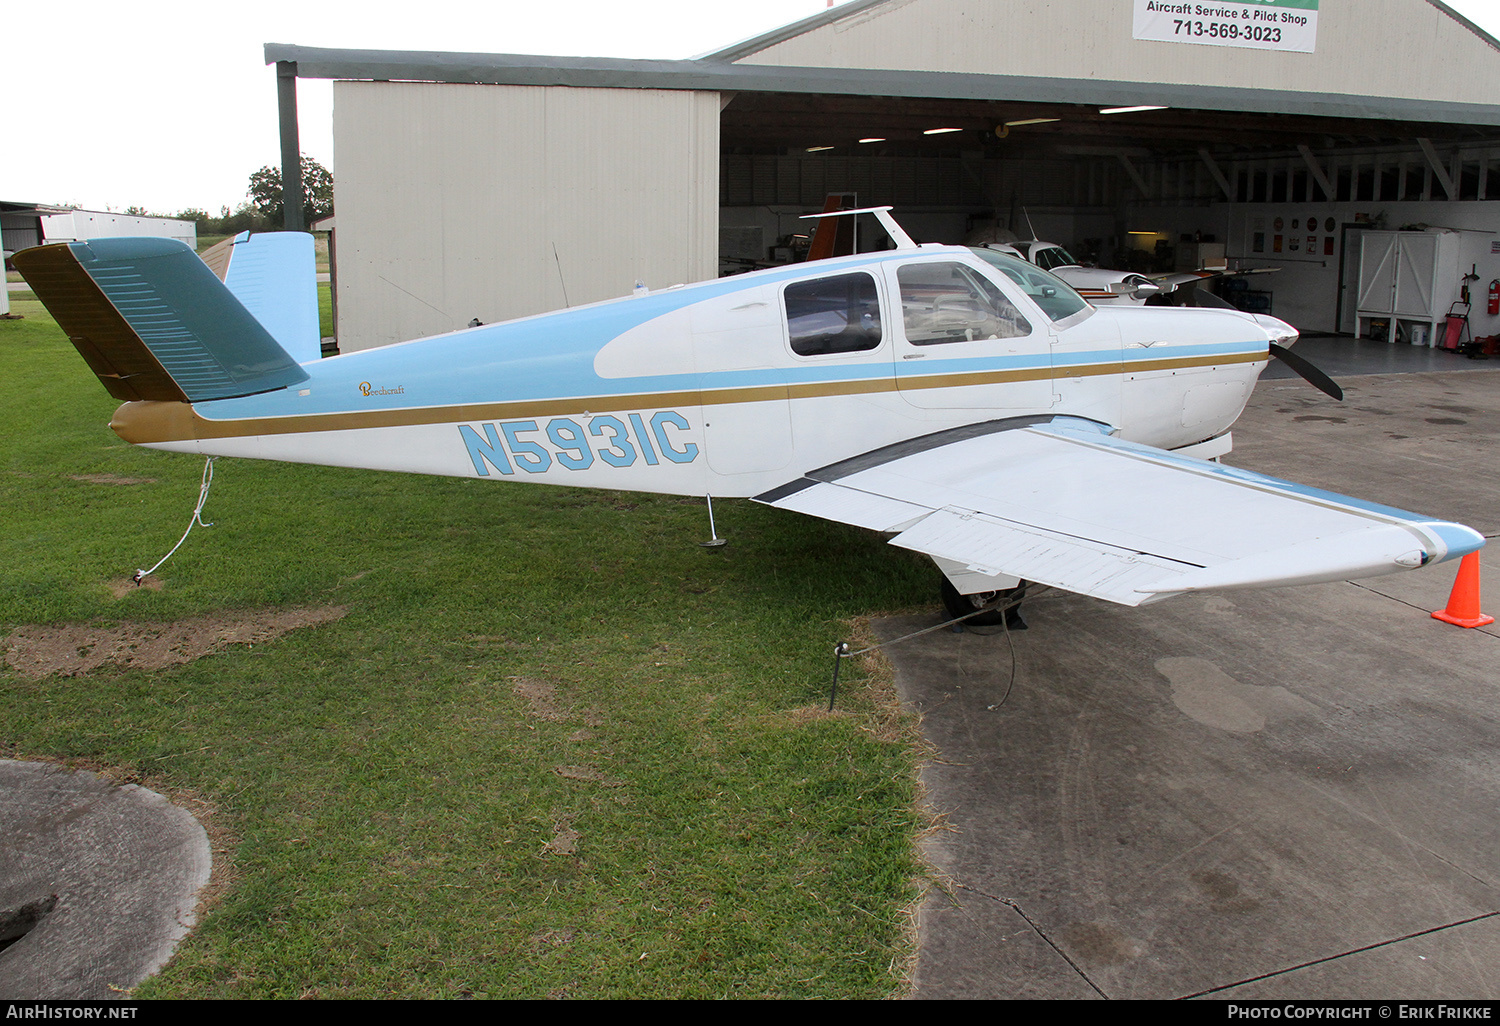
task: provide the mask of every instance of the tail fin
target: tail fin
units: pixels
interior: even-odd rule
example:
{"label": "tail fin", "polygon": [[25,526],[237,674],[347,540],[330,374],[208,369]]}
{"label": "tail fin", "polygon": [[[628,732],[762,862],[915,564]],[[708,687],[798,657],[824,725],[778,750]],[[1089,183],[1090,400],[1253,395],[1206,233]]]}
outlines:
{"label": "tail fin", "polygon": [[243,232],[204,251],[200,256],[260,323],[299,364],[322,358],[316,275],[316,261],[313,236],[306,232]]}
{"label": "tail fin", "polygon": [[115,238],[43,246],[18,252],[11,260],[111,394],[119,399],[191,402],[237,397],[287,387],[309,376],[190,248],[175,240],[156,238]]}
{"label": "tail fin", "polygon": [[[854,217],[845,217],[834,219],[818,219],[806,259],[810,261],[854,254]],[[851,209],[857,204],[857,193],[828,193],[825,198],[824,214]]]}

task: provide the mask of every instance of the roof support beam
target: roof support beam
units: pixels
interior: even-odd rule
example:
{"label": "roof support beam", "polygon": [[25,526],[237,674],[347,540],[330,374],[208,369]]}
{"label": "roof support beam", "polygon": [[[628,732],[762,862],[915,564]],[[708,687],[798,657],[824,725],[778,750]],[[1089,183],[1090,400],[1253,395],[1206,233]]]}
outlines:
{"label": "roof support beam", "polygon": [[1117,157],[1127,173],[1140,192],[1142,198],[1150,198],[1151,192],[1143,178],[1127,154],[1118,152]]}
{"label": "roof support beam", "polygon": [[1417,140],[1435,176],[1444,189],[1446,198],[1452,200],[1457,198],[1457,192],[1452,178],[1442,163],[1431,141],[1420,136]]}
{"label": "roof support beam", "polygon": [[297,65],[295,61],[277,61],[277,79],[282,171],[281,175],[284,217],[283,227],[288,230],[301,231],[305,228],[303,208],[303,184],[301,175],[296,93]]}
{"label": "roof support beam", "polygon": [[1220,188],[1228,201],[1233,202],[1236,198],[1234,190],[1210,152],[1206,148],[1200,147],[1197,151],[1201,159]]}
{"label": "roof support beam", "polygon": [[1139,157],[1143,159],[1148,159],[1154,156],[1154,152],[1143,146],[1069,145],[1061,145],[1056,148],[1059,153],[1072,156]]}
{"label": "roof support beam", "polygon": [[1335,188],[1321,167],[1319,162],[1308,146],[1304,144],[1298,144],[1297,148],[1310,172],[1323,192],[1325,200],[1332,201],[1336,198]]}

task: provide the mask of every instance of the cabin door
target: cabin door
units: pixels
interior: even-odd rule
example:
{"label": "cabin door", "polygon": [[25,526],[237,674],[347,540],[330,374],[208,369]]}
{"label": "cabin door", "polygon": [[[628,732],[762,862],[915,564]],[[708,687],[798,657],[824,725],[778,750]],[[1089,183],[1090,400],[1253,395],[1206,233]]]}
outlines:
{"label": "cabin door", "polygon": [[1004,410],[1008,413],[1045,412],[1052,408],[1052,367],[1047,323],[1035,323],[992,281],[964,262],[928,260],[888,266],[888,288],[899,298],[900,316],[894,326],[894,370],[898,391],[909,405],[924,409]]}

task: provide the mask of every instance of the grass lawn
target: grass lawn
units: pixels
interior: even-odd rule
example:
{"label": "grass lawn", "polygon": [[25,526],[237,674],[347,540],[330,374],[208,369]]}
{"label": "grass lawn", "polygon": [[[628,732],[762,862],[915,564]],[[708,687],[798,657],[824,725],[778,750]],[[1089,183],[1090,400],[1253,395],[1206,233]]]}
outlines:
{"label": "grass lawn", "polygon": [[317,284],[319,309],[320,333],[320,338],[329,338],[333,336],[335,328],[333,313],[331,283],[324,282]]}
{"label": "grass lawn", "polygon": [[169,623],[208,613],[250,617],[267,608],[346,606],[342,619],[158,670],[103,668],[78,676],[30,678],[1,667],[0,755],[105,767],[212,811],[216,897],[166,970],[139,988],[138,997],[883,997],[899,992],[911,943],[906,912],[916,895],[915,734],[879,666],[845,667],[838,713],[824,714],[832,648],[861,616],[933,604],[933,568],[867,533],[742,502],[715,504],[726,549],[703,550],[708,525],[701,501],[220,459],[205,519],[158,576],[164,586],[113,597],[109,584],[153,563],[177,541],[197,497],[201,458],[128,447],[105,426],[115,404],[36,302],[21,300],[22,321],[0,322],[0,367],[26,401],[5,406],[0,547],[0,636],[28,624]]}

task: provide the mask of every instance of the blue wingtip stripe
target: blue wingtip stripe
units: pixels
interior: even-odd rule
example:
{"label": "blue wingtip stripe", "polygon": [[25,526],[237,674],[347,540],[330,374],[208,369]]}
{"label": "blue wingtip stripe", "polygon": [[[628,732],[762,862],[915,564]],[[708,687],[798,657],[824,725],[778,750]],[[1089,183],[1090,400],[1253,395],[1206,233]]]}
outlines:
{"label": "blue wingtip stripe", "polygon": [[1430,521],[1422,525],[1440,538],[1447,548],[1447,553],[1438,562],[1444,562],[1476,552],[1485,545],[1486,539],[1478,532],[1464,525],[1450,522]]}

